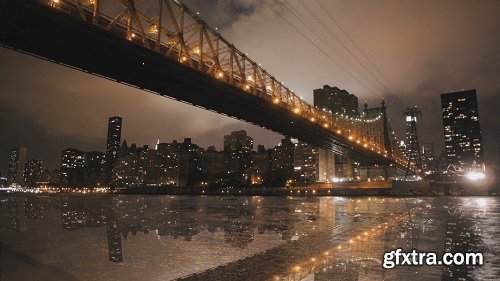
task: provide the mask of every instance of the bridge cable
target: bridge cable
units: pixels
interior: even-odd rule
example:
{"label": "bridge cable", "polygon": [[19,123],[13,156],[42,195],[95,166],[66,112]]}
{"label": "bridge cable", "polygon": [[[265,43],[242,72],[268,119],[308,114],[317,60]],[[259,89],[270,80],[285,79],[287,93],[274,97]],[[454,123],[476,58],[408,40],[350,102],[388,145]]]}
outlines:
{"label": "bridge cable", "polygon": [[320,0],[315,0],[314,2],[319,6],[321,10],[325,12],[331,21],[337,26],[356,49],[369,63],[376,71],[389,86],[393,87],[393,85],[386,77],[382,72],[365,53],[353,39],[346,31],[342,26],[329,11],[321,2]]}
{"label": "bridge cable", "polygon": [[307,21],[294,7],[290,5],[291,6],[285,6],[285,8],[289,10],[302,24],[326,46],[328,47],[341,58],[343,62],[354,70],[356,70],[356,67],[350,63],[347,59],[344,58],[342,54],[338,53],[337,50],[331,47],[332,43],[325,40],[324,36],[320,36],[324,34],[317,33],[317,28],[313,27],[310,22]]}
{"label": "bridge cable", "polygon": [[346,45],[331,29],[327,27],[325,23],[317,13],[310,7],[301,0],[299,0],[298,3],[307,10],[307,11],[323,28],[325,30],[342,46],[344,50],[346,50],[349,55],[367,72],[368,72],[373,79],[389,93],[392,94],[392,91],[378,78],[375,75]]}
{"label": "bridge cable", "polygon": [[323,54],[327,57],[344,71],[347,73],[368,90],[371,94],[376,95],[368,86],[351,72],[342,65],[334,58],[331,56],[320,47],[311,39],[298,28],[287,19],[278,11],[277,12],[273,6],[273,8],[274,12],[293,29],[298,33],[307,41]]}

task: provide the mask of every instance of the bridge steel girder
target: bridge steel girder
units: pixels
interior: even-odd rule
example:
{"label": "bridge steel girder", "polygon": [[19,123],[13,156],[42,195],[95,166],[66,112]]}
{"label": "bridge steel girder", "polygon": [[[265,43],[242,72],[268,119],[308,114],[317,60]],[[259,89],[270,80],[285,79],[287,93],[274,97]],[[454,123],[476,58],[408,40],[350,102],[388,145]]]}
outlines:
{"label": "bridge steel girder", "polygon": [[[58,11],[50,6],[34,1],[4,1],[0,14],[0,42],[3,46],[47,60],[135,87],[163,96],[171,98],[227,115],[300,140],[350,158],[368,165],[376,164],[385,165],[393,163],[392,159],[370,150],[361,150],[345,137],[335,135],[332,131],[295,114],[287,108],[278,106],[270,102],[266,102],[242,89],[223,82],[213,77],[205,75],[193,68],[164,56],[153,50],[114,35],[90,23],[83,22]],[[397,164],[397,168],[405,168]]]}

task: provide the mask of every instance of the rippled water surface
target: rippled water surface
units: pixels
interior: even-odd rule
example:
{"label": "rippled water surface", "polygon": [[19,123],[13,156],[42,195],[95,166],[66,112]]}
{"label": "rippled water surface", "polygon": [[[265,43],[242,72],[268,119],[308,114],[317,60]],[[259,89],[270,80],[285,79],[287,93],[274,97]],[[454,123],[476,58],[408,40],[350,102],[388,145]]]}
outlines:
{"label": "rippled water surface", "polygon": [[[500,280],[500,198],[475,197],[449,198],[390,198],[370,197],[354,198],[332,197],[216,197],[182,196],[138,196],[126,195],[91,197],[62,195],[28,196],[2,194],[0,198],[0,210],[1,280],[245,280]],[[386,270],[382,266],[384,252],[400,247],[407,250],[442,252],[483,252],[486,265],[475,267],[430,266],[414,267],[402,266]]]}

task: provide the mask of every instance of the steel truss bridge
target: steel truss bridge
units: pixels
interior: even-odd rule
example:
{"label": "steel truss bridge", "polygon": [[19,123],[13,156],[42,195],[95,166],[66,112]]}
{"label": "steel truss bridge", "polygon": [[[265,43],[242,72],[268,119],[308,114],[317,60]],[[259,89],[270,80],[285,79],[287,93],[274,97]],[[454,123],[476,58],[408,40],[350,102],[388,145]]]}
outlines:
{"label": "steel truss bridge", "polygon": [[354,118],[325,112],[305,102],[296,94],[223,37],[217,30],[209,26],[192,11],[178,0],[139,1],[135,0],[32,0],[14,1],[3,1],[0,13],[0,43],[4,46],[89,73],[233,117],[300,140],[350,158],[368,165],[392,165],[404,170],[408,164],[398,150],[390,131],[384,105],[377,110],[366,110],[361,116]]}

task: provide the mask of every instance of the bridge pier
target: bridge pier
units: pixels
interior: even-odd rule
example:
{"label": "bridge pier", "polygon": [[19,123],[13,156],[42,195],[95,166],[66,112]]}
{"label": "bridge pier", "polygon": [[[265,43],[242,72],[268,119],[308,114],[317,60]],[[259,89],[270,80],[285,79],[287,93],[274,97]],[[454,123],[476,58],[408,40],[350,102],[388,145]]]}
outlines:
{"label": "bridge pier", "polygon": [[331,182],[334,177],[336,176],[335,161],[335,154],[332,152],[321,148],[319,150],[318,148],[319,165],[319,170],[318,168],[319,175],[319,179],[318,177],[319,182]]}

